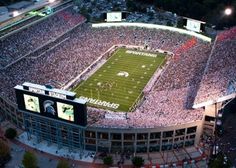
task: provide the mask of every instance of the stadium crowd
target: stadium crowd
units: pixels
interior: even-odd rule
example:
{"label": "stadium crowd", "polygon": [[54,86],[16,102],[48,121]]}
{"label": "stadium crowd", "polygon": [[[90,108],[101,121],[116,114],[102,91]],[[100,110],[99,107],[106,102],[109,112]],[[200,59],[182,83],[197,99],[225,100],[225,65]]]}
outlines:
{"label": "stadium crowd", "polygon": [[99,111],[100,117],[99,115],[100,120],[96,118],[96,122],[93,123],[92,126],[101,127],[105,127],[128,128],[154,128],[159,126],[164,127],[170,126],[187,123],[199,120],[201,120],[203,116],[203,110],[201,109],[195,110],[191,109],[187,109],[185,105],[187,100],[185,99],[192,90],[189,86],[184,88],[169,90],[157,91],[155,90],[151,91],[142,104],[142,105],[135,109],[135,111],[131,113],[127,113],[127,118],[122,120],[123,119],[110,119],[104,118],[105,113],[104,110],[99,110],[94,111],[94,109],[90,109],[88,114],[95,113]]}
{"label": "stadium crowd", "polygon": [[235,68],[236,62],[236,46],[235,48],[236,42],[236,27],[233,28],[227,31],[225,31],[219,34],[218,38],[216,40],[214,48],[212,53],[210,57],[209,56],[208,64],[205,71],[203,78],[201,81],[200,88],[198,92],[195,100],[195,104],[196,104],[212,100],[216,100],[221,97],[230,94],[230,82],[231,82],[235,83],[236,79],[236,66]]}
{"label": "stadium crowd", "polygon": [[18,59],[26,55],[40,47],[46,43],[55,39],[66,32],[67,31],[81,22],[85,18],[80,15],[76,13],[73,13],[72,7],[70,7],[57,13],[49,17],[44,19],[38,23],[24,29],[15,33],[14,33],[6,38],[0,40],[0,69],[2,66],[2,68],[13,62]]}
{"label": "stadium crowd", "polygon": [[[235,62],[235,41],[229,40],[225,40],[217,42],[209,63],[208,60],[211,51],[212,45],[186,35],[181,34],[164,30],[142,28],[126,27],[92,28],[90,24],[84,23],[63,35],[60,39],[50,43],[49,41],[63,34],[69,27],[74,26],[83,20],[75,14],[69,9],[58,13],[41,22],[26,29],[18,32],[1,41],[0,46],[2,48],[0,55],[0,63],[2,67],[6,66],[16,59],[31,52],[32,53],[4,69],[0,70],[0,88],[0,93],[11,100],[15,102],[13,87],[26,81],[39,84],[47,84],[53,81],[61,86],[66,84],[77,76],[90,65],[100,56],[110,48],[115,45],[121,44],[125,45],[146,46],[151,50],[155,51],[159,49],[170,51],[176,54],[165,68],[148,94],[144,98],[141,105],[138,105],[134,112],[128,113],[126,119],[108,119],[105,117],[106,111],[92,108],[88,109],[88,117],[89,125],[100,127],[120,127],[127,128],[134,127],[151,128],[159,126],[167,126],[185,123],[203,119],[203,111],[191,109],[196,95],[201,94],[206,95],[207,86],[213,86],[205,80],[209,78],[218,85],[223,88],[225,83],[214,78],[214,74],[222,75],[222,79],[227,79],[232,77],[234,73],[231,69]],[[209,64],[207,73],[203,70]],[[37,49],[41,44],[47,44],[43,47]],[[214,87],[210,88],[214,93]],[[233,58],[233,62],[229,57]],[[226,61],[226,67],[224,62],[222,61]],[[200,86],[200,93],[198,90]]]}
{"label": "stadium crowd", "polygon": [[[12,89],[15,85],[23,83],[25,81],[29,81],[40,84],[50,83],[48,81],[56,81],[62,85],[73,79],[108,49],[117,44],[132,45],[144,45],[144,41],[148,40],[152,38],[152,42],[156,42],[156,47],[152,50],[159,49],[168,48],[173,51],[180,46],[182,41],[185,41],[191,37],[180,35],[178,33],[168,32],[163,33],[163,31],[159,30],[146,29],[128,28],[123,27],[117,28],[100,28],[102,29],[93,28],[87,24],[82,24],[64,36],[65,40],[60,40],[59,44],[54,47],[44,47],[40,49],[40,52],[34,52],[33,56],[26,57],[20,60],[16,63],[1,71],[1,78],[3,78],[5,85],[4,93],[8,93],[7,97],[9,97],[14,100],[14,94]],[[172,46],[171,40],[176,45]],[[35,55],[39,53],[39,57]],[[154,32],[156,33],[154,37]],[[165,42],[160,42],[160,40]],[[166,46],[163,44],[166,43]],[[41,75],[34,75],[39,74]]]}

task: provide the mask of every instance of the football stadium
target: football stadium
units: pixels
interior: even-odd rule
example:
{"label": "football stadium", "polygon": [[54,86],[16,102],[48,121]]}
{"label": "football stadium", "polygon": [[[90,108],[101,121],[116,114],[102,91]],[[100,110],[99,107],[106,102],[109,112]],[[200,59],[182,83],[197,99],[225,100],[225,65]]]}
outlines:
{"label": "football stadium", "polygon": [[[165,58],[163,54],[153,54],[145,52],[131,51],[133,50],[118,49],[109,59],[96,73],[73,90],[77,93],[77,95],[87,100],[88,103],[95,106],[101,104],[100,106],[108,109],[121,111],[125,112],[130,111],[142,95],[142,92],[147,83],[157,68],[161,68],[161,66],[164,62]],[[100,103],[97,100],[101,101]]]}
{"label": "football stadium", "polygon": [[[145,23],[134,23],[122,22],[93,24],[86,22],[86,18],[73,10],[71,6],[59,10],[35,23],[12,33],[2,36],[0,42],[0,116],[9,121],[24,131],[30,136],[36,136],[38,141],[45,141],[58,144],[58,148],[65,146],[71,149],[89,150],[99,152],[123,152],[146,153],[172,150],[190,146],[197,146],[205,139],[214,134],[217,119],[225,103],[235,98],[236,56],[236,27],[220,32],[214,39],[198,33],[178,28]],[[20,96],[20,92],[15,92],[16,89],[25,92]],[[18,100],[22,95],[22,101]]]}

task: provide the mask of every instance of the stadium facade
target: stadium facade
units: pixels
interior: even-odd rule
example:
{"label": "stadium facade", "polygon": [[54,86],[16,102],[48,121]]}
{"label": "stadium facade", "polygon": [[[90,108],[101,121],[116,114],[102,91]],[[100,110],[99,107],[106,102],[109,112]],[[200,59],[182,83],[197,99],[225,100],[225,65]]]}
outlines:
{"label": "stadium facade", "polygon": [[49,143],[56,143],[60,149],[62,146],[67,147],[72,150],[75,149],[83,150],[84,149],[103,152],[103,151],[110,152],[119,152],[123,151],[130,152],[140,152],[144,153],[149,152],[155,152],[169,150],[173,150],[179,148],[198,145],[202,135],[211,136],[214,134],[215,124],[215,113],[217,108],[217,104],[205,107],[205,119],[201,121],[197,121],[180,125],[165,127],[161,127],[149,129],[145,128],[131,128],[127,129],[121,128],[119,129],[91,127],[81,128],[80,126],[63,122],[46,117],[23,112],[18,110],[16,105],[1,98],[0,101],[0,108],[1,116],[14,124],[18,127],[27,131],[29,138],[34,134],[37,138],[38,142],[45,140]]}
{"label": "stadium facade", "polygon": [[49,143],[54,143],[58,144],[58,148],[67,147],[72,150],[76,148],[79,149],[84,149],[96,151],[117,152],[125,151],[128,152],[140,152],[144,153],[149,152],[155,152],[175,149],[190,146],[198,145],[202,133],[204,122],[210,129],[211,133],[214,125],[215,124],[208,122],[200,121],[169,127],[162,127],[150,129],[141,128],[117,129],[113,129],[93,127],[87,126],[89,127],[83,128],[74,124],[67,123],[46,117],[19,111],[18,110],[16,105],[6,101],[2,97],[0,100],[1,104],[0,106],[1,116],[13,123],[20,128],[23,128],[28,134],[29,138],[34,134],[37,138],[38,142],[45,140]]}

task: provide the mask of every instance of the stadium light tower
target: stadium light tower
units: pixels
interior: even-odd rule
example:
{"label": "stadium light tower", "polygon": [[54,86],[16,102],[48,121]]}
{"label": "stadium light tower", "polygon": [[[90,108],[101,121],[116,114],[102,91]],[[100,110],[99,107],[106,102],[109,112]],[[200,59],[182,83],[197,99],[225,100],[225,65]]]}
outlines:
{"label": "stadium light tower", "polygon": [[19,15],[20,15],[19,11],[13,11],[12,14],[13,17],[15,17]]}
{"label": "stadium light tower", "polygon": [[233,10],[232,12],[232,8],[228,7],[226,8],[225,9],[224,14],[228,16],[232,14]]}

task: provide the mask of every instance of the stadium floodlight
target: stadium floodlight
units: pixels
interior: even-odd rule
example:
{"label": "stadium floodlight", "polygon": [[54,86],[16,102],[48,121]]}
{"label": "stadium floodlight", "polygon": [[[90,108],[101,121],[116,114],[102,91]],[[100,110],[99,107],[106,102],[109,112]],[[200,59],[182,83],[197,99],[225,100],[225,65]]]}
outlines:
{"label": "stadium floodlight", "polygon": [[49,3],[51,3],[55,2],[55,0],[49,0]]}
{"label": "stadium floodlight", "polygon": [[228,7],[227,7],[224,12],[226,16],[227,15],[228,16],[232,14],[232,9]]}
{"label": "stadium floodlight", "polygon": [[222,121],[221,120],[217,120],[216,124],[218,125],[216,126],[221,126],[222,125]]}
{"label": "stadium floodlight", "polygon": [[20,14],[19,11],[13,11],[12,16],[15,17],[19,15]]}

